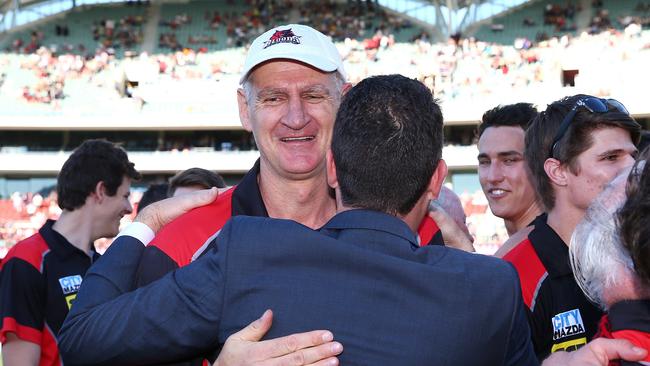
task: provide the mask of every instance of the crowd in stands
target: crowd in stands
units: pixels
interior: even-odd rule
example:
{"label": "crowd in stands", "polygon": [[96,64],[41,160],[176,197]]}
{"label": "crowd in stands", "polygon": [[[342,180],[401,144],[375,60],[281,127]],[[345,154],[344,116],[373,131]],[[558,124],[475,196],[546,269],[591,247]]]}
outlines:
{"label": "crowd in stands", "polygon": [[136,45],[141,43],[143,39],[143,32],[142,28],[144,21],[144,17],[140,15],[135,16],[127,16],[116,21],[112,19],[104,19],[93,23],[92,28],[93,39],[100,44],[104,49],[117,48],[130,49]]}
{"label": "crowd in stands", "polygon": [[[161,22],[160,46],[176,52],[122,59],[116,57],[109,49],[121,45],[125,47],[142,41],[142,16],[129,16],[116,21],[105,19],[93,25],[93,37],[105,46],[98,52],[83,55],[64,49],[54,50],[39,46],[43,35],[33,31],[27,45],[17,38],[10,49],[26,55],[0,55],[0,67],[5,68],[8,63],[14,63],[34,77],[16,93],[24,102],[57,105],[62,98],[75,98],[65,90],[69,81],[80,79],[92,87],[116,89],[115,73],[129,63],[140,62],[154,67],[157,80],[208,80],[206,88],[219,88],[213,82],[226,75],[239,75],[243,61],[242,52],[229,50],[205,54],[200,44],[225,42],[229,46],[242,46],[273,22],[286,22],[290,13],[299,13],[298,22],[308,23],[337,40],[339,49],[344,58],[351,82],[355,83],[371,75],[396,71],[416,77],[432,89],[437,98],[448,101],[482,98],[537,87],[541,88],[559,75],[564,61],[577,59],[594,60],[592,73],[602,74],[640,55],[650,54],[650,33],[641,31],[642,26],[649,24],[650,4],[639,3],[634,14],[617,20],[628,27],[624,31],[608,30],[599,33],[553,38],[538,42],[522,39],[511,45],[500,45],[469,38],[451,39],[445,43],[431,43],[425,35],[407,43],[396,42],[392,32],[412,26],[406,21],[382,11],[369,1],[359,6],[339,6],[329,2],[314,1],[298,10],[291,1],[247,1],[248,10],[241,14],[224,11],[206,11],[202,20],[182,13]],[[469,220],[470,229],[480,243],[500,243],[506,234],[502,227],[484,235],[477,230],[485,225],[472,224],[475,216],[488,215],[487,204],[478,193],[461,195]],[[584,11],[576,5],[548,5],[541,19],[527,19],[528,26],[540,21],[563,29],[571,25],[577,12]],[[213,146],[216,150],[250,149],[254,146],[249,140],[229,142],[215,141],[200,142],[179,140],[167,142],[162,150],[182,150],[198,146]],[[224,27],[229,38],[224,41],[204,35],[190,36],[185,44],[176,38],[175,31],[197,21],[204,22],[207,30]],[[593,2],[598,15],[593,19],[591,32],[611,27],[612,22],[602,4]],[[600,79],[596,89],[590,89],[586,75],[581,80],[587,92],[597,95],[608,94],[620,80]],[[1,225],[16,229],[11,232],[1,232],[4,243],[12,243],[41,225],[41,221],[24,230],[21,225]],[[56,32],[62,36],[69,32],[66,24],[57,24]],[[607,52],[607,62],[598,62],[605,48]],[[43,199],[47,204],[47,217],[53,199]],[[28,212],[26,207],[14,210],[21,215]],[[133,93],[124,91],[122,95],[129,98]]]}
{"label": "crowd in stands", "polygon": [[[633,24],[622,32],[613,30],[591,35],[584,33],[576,37],[564,36],[533,44],[529,39],[518,39],[514,45],[500,45],[467,38],[441,43],[431,43],[424,37],[409,43],[395,43],[394,38],[379,31],[366,40],[348,39],[338,44],[353,83],[370,75],[383,73],[387,70],[399,70],[423,81],[434,90],[438,98],[449,100],[495,94],[501,91],[545,85],[556,85],[564,64],[595,60],[589,67],[605,69],[612,68],[625,69],[624,63],[645,56],[650,46],[650,35]],[[24,100],[31,102],[50,103],[57,99],[70,96],[66,93],[66,82],[72,79],[84,78],[91,86],[113,88],[116,83],[114,70],[118,70],[135,61],[149,65],[157,75],[158,82],[168,79],[177,80],[219,80],[224,76],[238,74],[242,66],[242,51],[237,50],[203,53],[193,49],[186,49],[169,54],[145,55],[135,58],[119,59],[104,50],[91,57],[68,54],[57,55],[45,47],[29,55],[0,55],[7,62],[20,64],[23,69],[33,71],[37,79],[20,91]],[[606,63],[601,64],[603,47],[607,47]],[[610,88],[615,86],[603,81],[598,87]],[[172,37],[164,40],[173,44],[179,41]],[[205,89],[214,89],[213,83],[205,83]],[[588,90],[594,94],[603,94],[596,90]]]}

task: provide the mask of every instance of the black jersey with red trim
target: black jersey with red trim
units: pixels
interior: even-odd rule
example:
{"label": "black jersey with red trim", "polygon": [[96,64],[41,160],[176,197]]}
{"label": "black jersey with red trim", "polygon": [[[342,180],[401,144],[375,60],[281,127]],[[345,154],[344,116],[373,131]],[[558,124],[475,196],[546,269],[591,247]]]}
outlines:
{"label": "black jersey with red trim", "polygon": [[[204,253],[210,244],[231,216],[245,215],[249,216],[268,217],[268,213],[262,199],[258,184],[259,164],[259,159],[253,168],[245,175],[240,184],[223,193],[211,204],[197,208],[181,216],[164,227],[156,236],[144,251],[136,277],[136,287],[142,287],[160,278],[167,273],[190,263]],[[429,245],[442,245],[443,241],[442,235],[437,225],[428,215],[420,226],[419,231],[420,242]]]}
{"label": "black jersey with red trim", "polygon": [[[600,337],[614,339],[625,339],[636,346],[650,351],[650,304],[650,300],[627,300],[616,303],[609,308],[608,314],[602,317],[596,337]],[[643,365],[638,362],[616,361],[609,362],[609,366],[622,366]],[[641,361],[645,364],[650,364],[650,353]]]}
{"label": "black jersey with red trim", "polygon": [[35,234],[12,247],[0,264],[0,315],[2,319],[2,327],[0,331],[0,342],[5,343],[7,333],[13,333],[22,340],[37,344],[41,347],[40,366],[62,365],[55,338],[76,296],[84,275],[98,255],[94,251],[92,257],[88,255],[68,242],[62,235],[52,229],[54,221],[48,220],[44,226]]}
{"label": "black jersey with red trim", "polygon": [[514,264],[520,278],[522,293],[525,302],[534,345],[537,356],[541,361],[553,352],[562,350],[571,351],[581,347],[594,337],[599,320],[603,314],[595,305],[588,300],[575,281],[569,261],[568,247],[559,236],[547,223],[547,214],[542,214],[535,219],[534,228],[527,237],[502,258]]}
{"label": "black jersey with red trim", "polygon": [[[190,263],[207,251],[221,229],[231,217],[240,215],[264,217],[268,217],[268,213],[262,199],[258,183],[260,164],[259,159],[252,169],[246,174],[238,185],[219,195],[215,201],[210,204],[194,209],[174,220],[161,229],[145,249],[137,270],[135,283],[137,287],[142,287],[160,278],[165,274]],[[418,239],[425,245],[444,245],[442,234],[434,220],[427,215],[420,226]],[[187,363],[180,363],[175,365],[207,365],[205,361],[192,360]],[[206,357],[212,360],[216,358],[218,352]]]}

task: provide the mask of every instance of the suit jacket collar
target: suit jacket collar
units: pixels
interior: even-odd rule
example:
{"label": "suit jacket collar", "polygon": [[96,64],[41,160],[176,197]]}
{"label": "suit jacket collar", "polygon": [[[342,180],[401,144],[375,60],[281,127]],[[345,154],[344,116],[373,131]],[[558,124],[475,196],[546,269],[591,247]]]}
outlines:
{"label": "suit jacket collar", "polygon": [[402,219],[382,212],[363,209],[354,209],[352,210],[344,211],[337,214],[327,223],[320,229],[325,231],[332,230],[358,229],[379,231],[391,234],[399,237],[408,242],[414,249],[419,247],[416,235]]}

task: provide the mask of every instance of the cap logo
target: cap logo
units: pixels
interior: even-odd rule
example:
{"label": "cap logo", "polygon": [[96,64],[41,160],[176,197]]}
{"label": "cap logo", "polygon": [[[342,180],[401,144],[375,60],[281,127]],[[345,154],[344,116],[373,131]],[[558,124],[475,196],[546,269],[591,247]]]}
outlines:
{"label": "cap logo", "polygon": [[291,28],[284,30],[276,30],[269,40],[264,42],[264,46],[263,49],[265,49],[276,44],[283,43],[301,44],[300,38],[303,37],[295,35]]}

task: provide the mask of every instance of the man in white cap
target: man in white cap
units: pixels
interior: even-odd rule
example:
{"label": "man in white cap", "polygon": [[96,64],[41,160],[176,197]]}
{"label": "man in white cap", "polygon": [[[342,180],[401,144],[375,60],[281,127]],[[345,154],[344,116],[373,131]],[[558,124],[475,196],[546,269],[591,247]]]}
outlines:
{"label": "man in white cap", "polygon": [[[308,26],[292,24],[273,28],[257,38],[249,49],[240,81],[242,87],[237,92],[240,120],[246,130],[252,132],[260,152],[260,158],[238,185],[223,193],[213,203],[196,209],[180,217],[163,228],[148,245],[141,259],[135,282],[138,287],[149,284],[175,269],[185,266],[202,255],[211,241],[231,217],[242,215],[292,219],[312,228],[319,228],[335,214],[335,201],[330,195],[325,174],[325,155],[330,143],[333,122],[343,93],[349,88],[340,55],[329,38]],[[290,352],[321,345],[309,352],[325,359],[338,353],[331,351],[331,333],[322,331],[308,332],[294,336],[295,345],[285,346],[287,339],[255,344],[245,342],[258,340],[270,326],[270,316],[262,317],[262,329],[250,327],[233,336],[222,352],[228,355],[246,353],[248,358],[275,359],[293,357]],[[316,361],[307,359],[304,364]],[[323,341],[322,334],[329,335]],[[245,352],[239,350],[246,345]]]}

